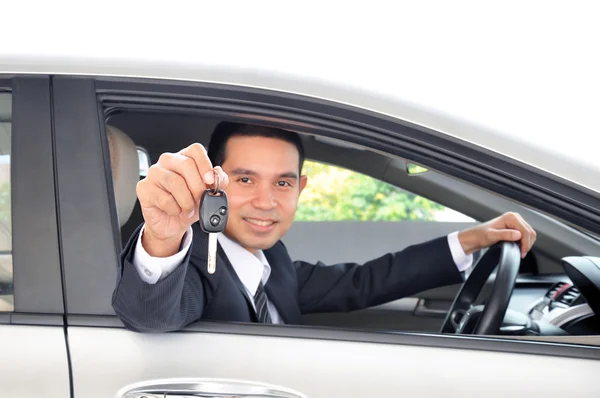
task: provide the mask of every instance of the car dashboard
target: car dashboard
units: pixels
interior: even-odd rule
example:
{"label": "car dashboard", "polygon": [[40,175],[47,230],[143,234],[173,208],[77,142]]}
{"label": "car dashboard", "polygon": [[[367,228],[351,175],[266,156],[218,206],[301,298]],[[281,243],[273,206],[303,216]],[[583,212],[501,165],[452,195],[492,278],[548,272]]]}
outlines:
{"label": "car dashboard", "polygon": [[600,334],[600,304],[600,258],[581,256],[563,258],[562,265],[565,270],[566,275],[546,289],[533,288],[526,282],[517,283],[513,295],[509,309],[506,314],[500,333],[508,335],[596,335]]}

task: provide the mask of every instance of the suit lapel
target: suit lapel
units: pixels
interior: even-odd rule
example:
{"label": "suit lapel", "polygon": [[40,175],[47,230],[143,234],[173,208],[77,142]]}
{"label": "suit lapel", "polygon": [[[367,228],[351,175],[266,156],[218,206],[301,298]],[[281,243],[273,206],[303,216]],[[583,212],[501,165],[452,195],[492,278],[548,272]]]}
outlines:
{"label": "suit lapel", "polygon": [[295,285],[292,273],[295,273],[292,262],[283,246],[279,243],[264,252],[271,268],[271,273],[265,286],[265,290],[269,299],[276,308],[281,318],[286,324],[299,322],[296,318],[300,316],[297,304],[296,292],[294,290]]}
{"label": "suit lapel", "polygon": [[217,254],[218,252],[218,258],[228,271],[233,281],[236,286],[240,291],[244,297],[250,313],[252,315],[253,321],[258,322],[258,318],[255,309],[254,311],[253,300],[248,294],[245,287],[239,278],[232,265],[220,244],[218,244]]}

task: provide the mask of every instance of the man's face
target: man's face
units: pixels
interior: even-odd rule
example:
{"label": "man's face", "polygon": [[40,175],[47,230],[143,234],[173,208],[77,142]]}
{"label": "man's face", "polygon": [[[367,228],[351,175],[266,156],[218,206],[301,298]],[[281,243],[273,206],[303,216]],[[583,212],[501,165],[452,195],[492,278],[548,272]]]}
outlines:
{"label": "man's face", "polygon": [[229,212],[228,221],[225,231],[226,235],[251,252],[258,250],[265,250],[273,246],[290,228],[294,219],[299,196],[307,181],[306,176],[299,176],[299,152],[293,144],[274,138],[237,136],[229,139],[226,145],[225,158],[222,168],[229,177],[229,184],[225,190],[229,203]]}

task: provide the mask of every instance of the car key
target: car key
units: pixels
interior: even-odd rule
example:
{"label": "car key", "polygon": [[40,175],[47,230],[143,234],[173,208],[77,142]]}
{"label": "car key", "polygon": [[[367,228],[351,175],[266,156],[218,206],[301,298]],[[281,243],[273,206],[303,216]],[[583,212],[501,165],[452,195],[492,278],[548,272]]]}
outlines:
{"label": "car key", "polygon": [[220,184],[218,174],[215,172],[216,186],[214,189],[207,189],[204,193],[201,199],[199,211],[201,229],[208,234],[208,270],[209,274],[213,274],[216,269],[217,241],[217,234],[225,229],[228,218],[228,200],[224,191],[220,190]]}

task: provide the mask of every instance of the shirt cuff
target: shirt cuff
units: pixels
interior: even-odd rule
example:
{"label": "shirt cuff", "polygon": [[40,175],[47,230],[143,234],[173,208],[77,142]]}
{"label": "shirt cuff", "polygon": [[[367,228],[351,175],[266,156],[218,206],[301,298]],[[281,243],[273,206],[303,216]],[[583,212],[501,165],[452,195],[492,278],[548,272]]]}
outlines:
{"label": "shirt cuff", "polygon": [[171,273],[178,266],[182,263],[191,245],[193,233],[191,226],[185,233],[182,240],[181,250],[177,253],[168,257],[153,257],[147,253],[142,244],[142,236],[145,226],[143,226],[139,234],[133,258],[133,263],[141,279],[148,284],[156,284],[159,280],[163,279]]}
{"label": "shirt cuff", "polygon": [[471,267],[473,262],[473,254],[468,254],[470,255],[465,254],[461,244],[458,238],[458,232],[454,232],[448,235],[448,242],[452,257],[454,261],[456,266],[461,273]]}

